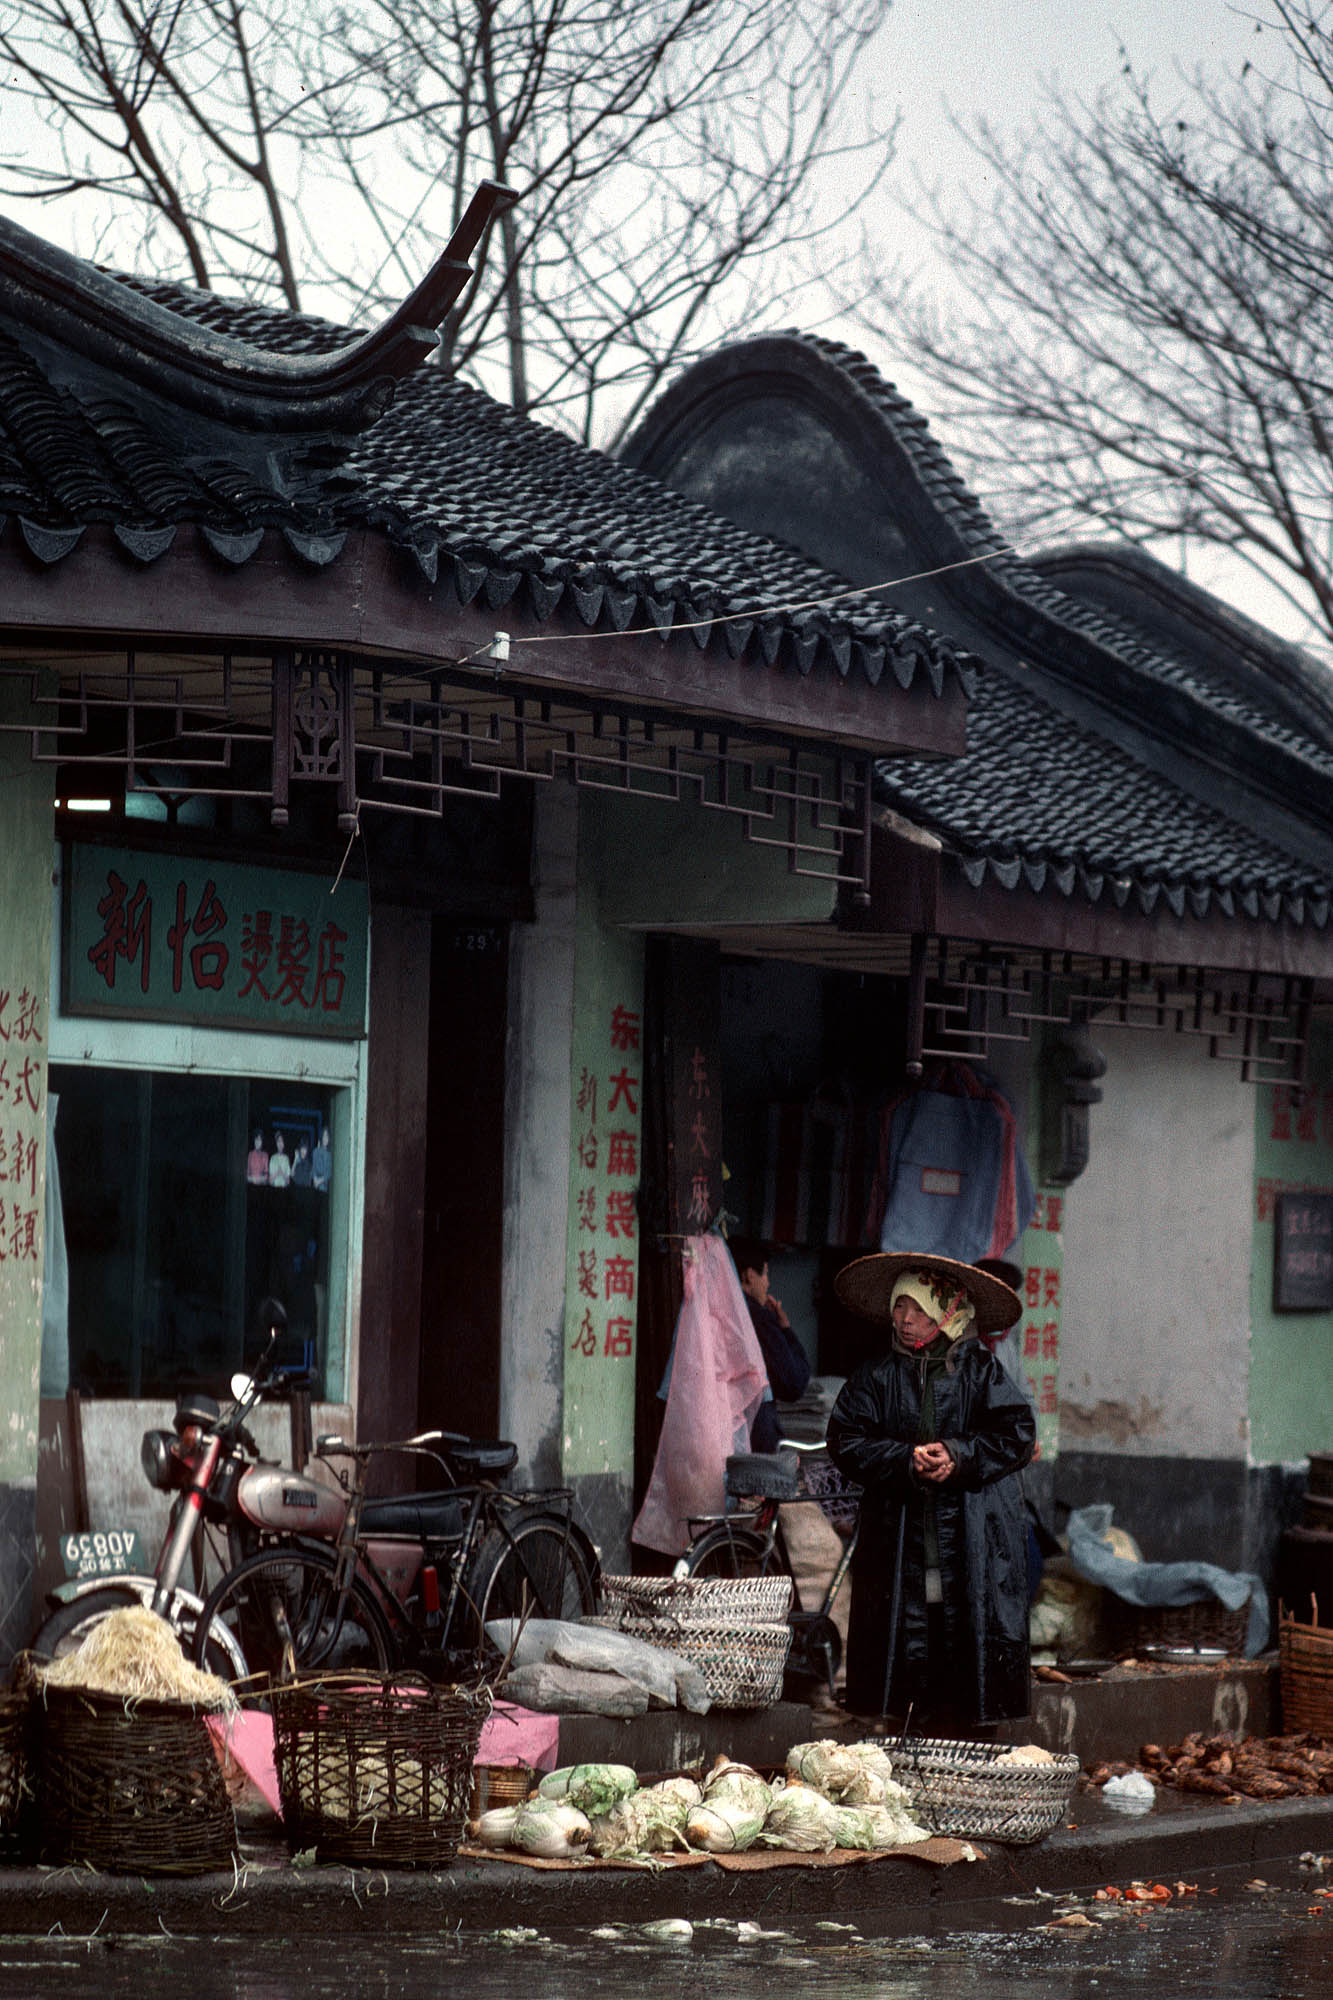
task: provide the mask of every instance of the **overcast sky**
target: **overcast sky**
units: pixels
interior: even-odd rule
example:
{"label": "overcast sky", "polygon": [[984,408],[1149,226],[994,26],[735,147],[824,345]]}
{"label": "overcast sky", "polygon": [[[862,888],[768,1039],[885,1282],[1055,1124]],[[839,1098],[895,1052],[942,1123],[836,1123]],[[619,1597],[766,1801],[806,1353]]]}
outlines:
{"label": "overcast sky", "polygon": [[[1246,58],[1267,69],[1266,52],[1278,55],[1275,36],[1255,33],[1255,9],[1221,0],[895,0],[876,49],[872,85],[879,104],[898,106],[902,118],[892,194],[907,200],[921,183],[984,201],[985,187],[977,159],[951,128],[946,111],[966,125],[985,116],[1004,134],[1020,135],[1040,116],[1044,86],[1055,83],[1065,96],[1091,100],[1120,76],[1123,47],[1138,72],[1148,72],[1166,92],[1201,67],[1238,72]],[[1306,638],[1289,607],[1221,552],[1192,551],[1188,571],[1197,580],[1293,638]],[[909,355],[873,343],[860,328],[847,335],[931,418],[931,390],[913,371]],[[896,218],[896,247],[903,266],[931,283],[948,285],[928,234],[906,217]],[[937,422],[932,426],[947,452],[952,439]]]}

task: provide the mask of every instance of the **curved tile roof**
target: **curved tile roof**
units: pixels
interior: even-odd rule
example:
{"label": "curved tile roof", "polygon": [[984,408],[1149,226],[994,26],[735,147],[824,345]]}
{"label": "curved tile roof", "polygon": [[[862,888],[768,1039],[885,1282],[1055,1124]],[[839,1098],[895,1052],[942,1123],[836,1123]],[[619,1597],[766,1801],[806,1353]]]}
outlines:
{"label": "curved tile roof", "polygon": [[1333,904],[1333,871],[1308,864],[1224,811],[1187,795],[1108,738],[1075,723],[1030,689],[999,675],[984,675],[969,710],[967,755],[951,765],[920,759],[883,759],[876,764],[877,791],[907,817],[937,833],[975,888],[989,880],[1006,889],[1054,890],[1151,914],[1161,901],[1177,916],[1240,915],[1325,927]]}
{"label": "curved tile roof", "polygon": [[[628,449],[666,476],[703,488],[715,471],[737,519],[770,511],[766,479],[780,452],[785,399],[805,399],[830,433],[830,468],[849,442],[874,508],[895,524],[919,565],[959,563],[958,573],[915,594],[952,606],[986,664],[968,709],[968,751],[954,763],[894,757],[877,763],[877,793],[904,816],[936,833],[972,883],[1077,896],[1150,914],[1161,905],[1179,915],[1238,915],[1324,927],[1333,903],[1333,684],[1325,696],[1318,663],[1288,658],[1286,648],[1192,587],[1182,592],[1160,564],[1129,582],[1120,575],[1081,596],[1074,555],[1055,554],[1052,569],[1072,580],[1066,589],[1010,550],[915,410],[863,354],[823,337],[792,333],[756,336],[698,362],[647,416]],[[742,434],[729,426],[731,413],[744,401],[769,410]],[[855,519],[839,539],[854,567],[861,552]],[[820,459],[807,448],[802,473],[817,477]]]}
{"label": "curved tile roof", "polygon": [[[1148,636],[1128,617],[1062,588],[1042,573],[1042,557],[1019,558],[949,461],[925,419],[863,353],[822,336],[794,333],[784,337],[795,339],[841,371],[874,406],[888,425],[942,520],[965,545],[969,555],[990,555],[986,570],[1021,600],[1101,646],[1152,685],[1176,687],[1220,720],[1227,720],[1325,776],[1333,776],[1333,740],[1318,726],[1329,719],[1310,706],[1303,727],[1282,713],[1255,688],[1247,692],[1223,654],[1189,656]],[[1062,563],[1066,552],[1053,553],[1053,568]]]}
{"label": "curved tile roof", "polygon": [[[797,551],[748,531],[641,474],[510,410],[435,367],[420,367],[400,381],[388,411],[361,431],[291,437],[245,436],[213,423],[182,426],[178,412],[76,360],[53,369],[40,329],[17,323],[0,288],[0,530],[10,515],[32,552],[47,563],[61,559],[91,522],[111,523],[127,552],[143,563],[157,559],[181,524],[197,524],[227,562],[248,561],[266,528],[282,529],[295,553],[316,566],[335,562],[353,525],[381,529],[429,581],[447,576],[462,602],[519,607],[543,622],[559,609],[585,626],[619,630],[693,625],[696,644],[824,674],[907,688],[921,677],[937,695],[952,675],[970,692],[975,662],[948,638],[870,598],[821,606],[850,586]],[[123,280],[129,289],[180,318],[271,356],[329,355],[365,337],[310,316],[262,308],[173,284]]]}

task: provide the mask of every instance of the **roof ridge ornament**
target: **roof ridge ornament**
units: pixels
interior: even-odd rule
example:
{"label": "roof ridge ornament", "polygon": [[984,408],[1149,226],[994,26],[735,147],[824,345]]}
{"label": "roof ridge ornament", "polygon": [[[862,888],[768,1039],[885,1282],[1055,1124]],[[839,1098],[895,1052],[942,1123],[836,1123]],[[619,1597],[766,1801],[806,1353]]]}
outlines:
{"label": "roof ridge ornament", "polygon": [[0,321],[9,321],[21,341],[40,345],[48,357],[53,345],[152,391],[157,397],[233,427],[260,432],[356,431],[373,425],[392,401],[395,381],[417,367],[439,344],[438,330],[472,274],[471,258],[494,215],[517,199],[512,191],[493,181],[483,181],[432,269],[381,327],[317,356],[278,354],[214,331],[179,315],[0,215]]}

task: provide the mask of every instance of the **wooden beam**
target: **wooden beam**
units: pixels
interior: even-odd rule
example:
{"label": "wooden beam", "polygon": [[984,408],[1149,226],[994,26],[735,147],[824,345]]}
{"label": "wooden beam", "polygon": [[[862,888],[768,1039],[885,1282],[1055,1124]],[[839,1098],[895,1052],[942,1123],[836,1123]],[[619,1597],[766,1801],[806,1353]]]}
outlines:
{"label": "wooden beam", "polygon": [[431,666],[473,658],[480,678],[493,671],[481,655],[498,628],[512,637],[505,681],[544,691],[651,708],[872,754],[959,755],[966,747],[964,694],[953,676],[937,697],[920,668],[912,688],[901,690],[888,671],[877,687],[853,671],[844,679],[826,670],[804,677],[792,668],[733,659],[718,646],[701,653],[691,639],[594,633],[555,618],[542,624],[512,605],[496,611],[460,606],[451,583],[429,584],[406,555],[375,530],[354,529],[336,561],[319,571],[296,560],[278,531],[270,531],[250,561],[231,568],[214,555],[193,528],[182,527],[172,548],[146,568],[132,564],[105,527],[92,527],[69,555],[44,568],[9,541],[0,551],[0,596],[5,630],[13,639],[30,632],[86,645],[94,637],[252,649],[281,644],[352,651]]}

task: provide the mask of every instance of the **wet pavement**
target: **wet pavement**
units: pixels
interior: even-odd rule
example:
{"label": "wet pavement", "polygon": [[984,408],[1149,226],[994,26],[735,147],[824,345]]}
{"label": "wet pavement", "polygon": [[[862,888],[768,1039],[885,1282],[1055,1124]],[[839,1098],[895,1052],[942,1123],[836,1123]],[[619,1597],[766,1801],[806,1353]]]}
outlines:
{"label": "wet pavement", "polygon": [[676,2000],[687,1982],[738,2000],[769,2000],[775,1986],[836,2000],[944,2000],[976,1982],[991,2000],[1167,2000],[1324,2000],[1329,1991],[1333,1904],[1326,1872],[1295,1861],[1258,1878],[1176,1892],[1163,1905],[1101,1904],[1088,1897],[1020,1896],[985,1911],[977,1925],[926,1936],[876,1937],[867,1926],[818,1919],[783,1926],[731,1919],[663,1925],[617,1923],[611,1893],[605,1920],[597,1926],[544,1931],[532,1925],[464,1935],[444,1924],[436,1936],[301,1940],[279,1937],[174,1939],[164,1935],[0,1940],[0,2000],[73,2000],[95,1990],[101,2000],[164,2000],[185,1991],[195,2000],[432,2000],[444,1990],[455,2000],[561,2000],[634,1991],[639,2000]]}

